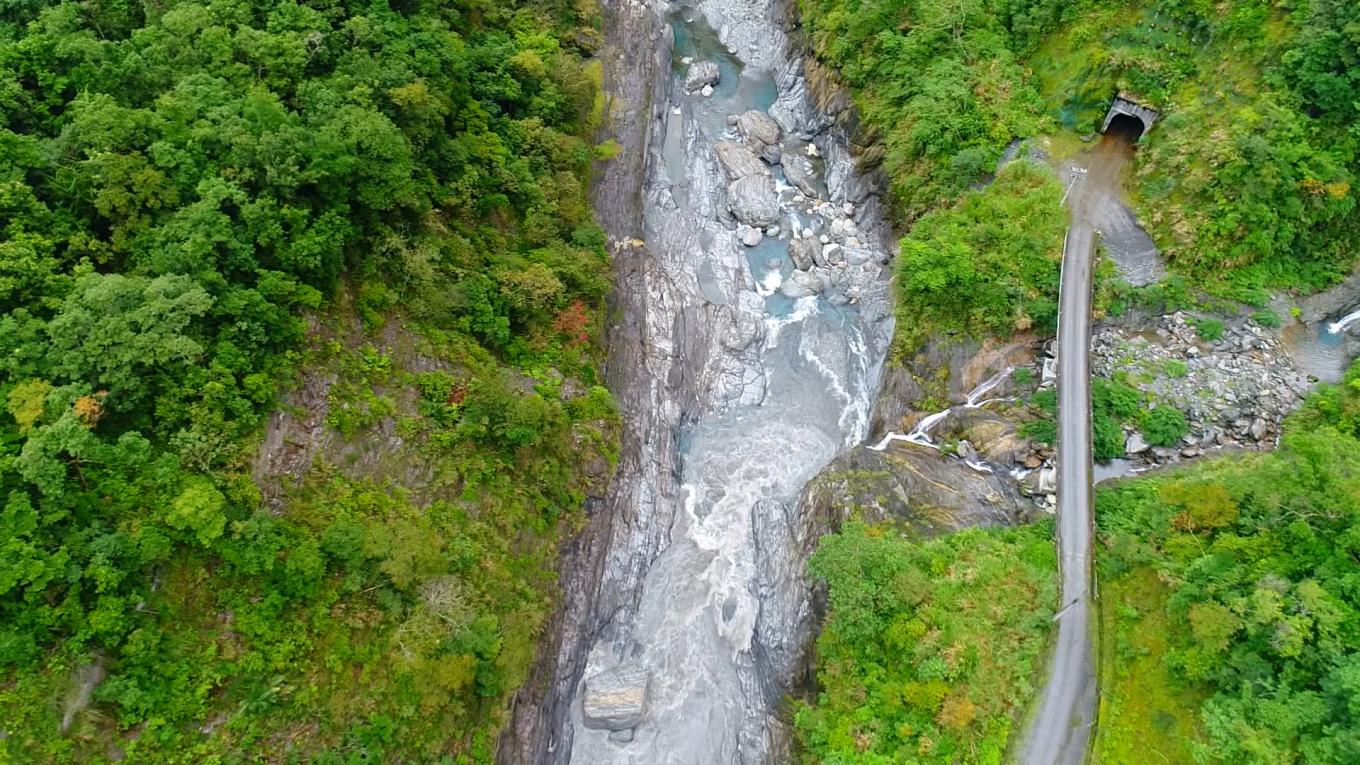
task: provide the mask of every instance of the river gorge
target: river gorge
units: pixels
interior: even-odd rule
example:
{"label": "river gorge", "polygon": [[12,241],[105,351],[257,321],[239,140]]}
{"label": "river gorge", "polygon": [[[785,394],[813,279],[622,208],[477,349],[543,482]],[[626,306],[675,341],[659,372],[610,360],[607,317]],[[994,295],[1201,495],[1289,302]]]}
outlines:
{"label": "river gorge", "polygon": [[[804,571],[819,536],[848,518],[892,522],[927,537],[969,526],[1013,525],[1054,511],[1053,452],[1020,434],[1026,397],[1052,384],[1055,361],[1045,338],[1023,334],[1006,343],[949,336],[929,337],[913,357],[884,369],[894,327],[889,289],[892,237],[881,198],[882,179],[857,172],[855,118],[848,99],[801,50],[789,0],[676,2],[606,1],[606,131],[619,152],[598,170],[592,194],[596,214],[609,236],[616,276],[606,374],[625,423],[619,465],[606,496],[588,503],[589,523],[564,549],[558,571],[564,595],[529,679],[515,699],[497,757],[504,763],[754,763],[787,760],[790,739],[783,702],[799,689],[821,604]],[[1221,450],[1268,447],[1309,381],[1277,347],[1280,334],[1240,316],[1217,343],[1200,342],[1180,314],[1106,320],[1091,347],[1100,374],[1167,366],[1166,356],[1192,357],[1181,380],[1154,380],[1147,392],[1190,413],[1190,433],[1174,448],[1149,448],[1137,431],[1125,432],[1128,455],[1097,472],[1110,478]],[[1160,274],[1158,254],[1109,178],[1107,247],[1127,280],[1143,284]],[[1341,314],[1330,303],[1303,317],[1314,328]],[[933,414],[918,411],[927,400],[955,405]],[[1024,161],[1048,162],[1034,150]]]}
{"label": "river gorge", "polygon": [[810,527],[798,500],[807,481],[836,456],[865,439],[892,328],[888,287],[889,235],[873,185],[856,174],[844,130],[813,107],[801,64],[781,28],[783,9],[771,1],[672,5],[627,3],[610,7],[606,86],[622,156],[597,184],[596,205],[614,244],[619,322],[611,329],[610,383],[620,401],[626,425],[620,471],[576,550],[568,550],[562,570],[567,597],[556,645],[516,707],[515,741],[501,752],[514,760],[597,763],[764,762],[787,741],[775,713],[810,635],[811,618],[804,572]]}

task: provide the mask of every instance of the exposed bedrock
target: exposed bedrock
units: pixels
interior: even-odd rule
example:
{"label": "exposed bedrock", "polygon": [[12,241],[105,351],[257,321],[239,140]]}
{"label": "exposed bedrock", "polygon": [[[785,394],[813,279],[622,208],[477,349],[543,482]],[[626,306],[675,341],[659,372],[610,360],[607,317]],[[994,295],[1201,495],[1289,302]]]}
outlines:
{"label": "exposed bedrock", "polygon": [[933,536],[975,526],[1013,525],[1035,516],[1033,505],[1022,497],[1009,475],[981,471],[928,447],[902,442],[893,442],[880,452],[863,445],[833,461],[809,484],[805,496],[823,533],[850,519],[873,523],[891,521],[902,529],[921,536]]}

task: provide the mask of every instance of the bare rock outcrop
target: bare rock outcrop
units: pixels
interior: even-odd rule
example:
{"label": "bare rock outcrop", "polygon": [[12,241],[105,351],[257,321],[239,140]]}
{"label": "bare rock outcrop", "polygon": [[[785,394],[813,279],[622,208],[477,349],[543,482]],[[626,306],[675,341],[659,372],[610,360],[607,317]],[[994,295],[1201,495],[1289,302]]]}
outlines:
{"label": "bare rock outcrop", "polygon": [[688,93],[700,92],[706,87],[716,86],[720,79],[720,70],[717,63],[710,61],[696,61],[690,65],[685,78],[684,87]]}

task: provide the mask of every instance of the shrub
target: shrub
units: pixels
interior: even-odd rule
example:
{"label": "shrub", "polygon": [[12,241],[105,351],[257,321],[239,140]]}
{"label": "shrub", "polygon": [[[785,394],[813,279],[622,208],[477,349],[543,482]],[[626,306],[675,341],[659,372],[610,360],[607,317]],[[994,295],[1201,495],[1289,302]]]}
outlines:
{"label": "shrub", "polygon": [[1124,446],[1125,442],[1122,426],[1116,421],[1107,416],[1097,413],[1092,419],[1093,441],[1092,449],[1094,459],[1101,461],[1106,461],[1124,456],[1125,452]]}
{"label": "shrub", "polygon": [[1034,441],[1051,445],[1056,443],[1056,426],[1054,420],[1045,418],[1028,421],[1021,424],[1019,431],[1021,435]]}
{"label": "shrub", "polygon": [[1279,328],[1282,324],[1282,320],[1275,312],[1268,310],[1262,310],[1251,313],[1251,319],[1261,326],[1269,328]]}
{"label": "shrub", "polygon": [[1114,379],[1096,377],[1092,379],[1092,409],[1099,414],[1104,414],[1120,421],[1126,420],[1137,414],[1141,407],[1142,395],[1139,391],[1128,384],[1120,374]]}
{"label": "shrub", "polygon": [[1183,412],[1173,407],[1162,405],[1154,408],[1147,413],[1143,420],[1143,431],[1148,443],[1160,446],[1172,446],[1179,442],[1190,430]]}
{"label": "shrub", "polygon": [[1222,321],[1214,318],[1192,318],[1190,321],[1191,326],[1195,329],[1198,335],[1203,341],[1210,342],[1216,341],[1222,337],[1224,332],[1224,326]]}

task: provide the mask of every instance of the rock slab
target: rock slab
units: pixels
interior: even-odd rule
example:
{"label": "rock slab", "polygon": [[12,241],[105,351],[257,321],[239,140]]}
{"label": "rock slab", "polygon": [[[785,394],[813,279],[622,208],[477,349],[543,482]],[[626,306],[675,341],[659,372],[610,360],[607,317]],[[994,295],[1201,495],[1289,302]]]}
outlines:
{"label": "rock slab", "polygon": [[632,729],[642,721],[646,713],[650,673],[641,667],[633,666],[621,666],[598,673],[586,680],[582,699],[584,724],[588,727],[613,731]]}

